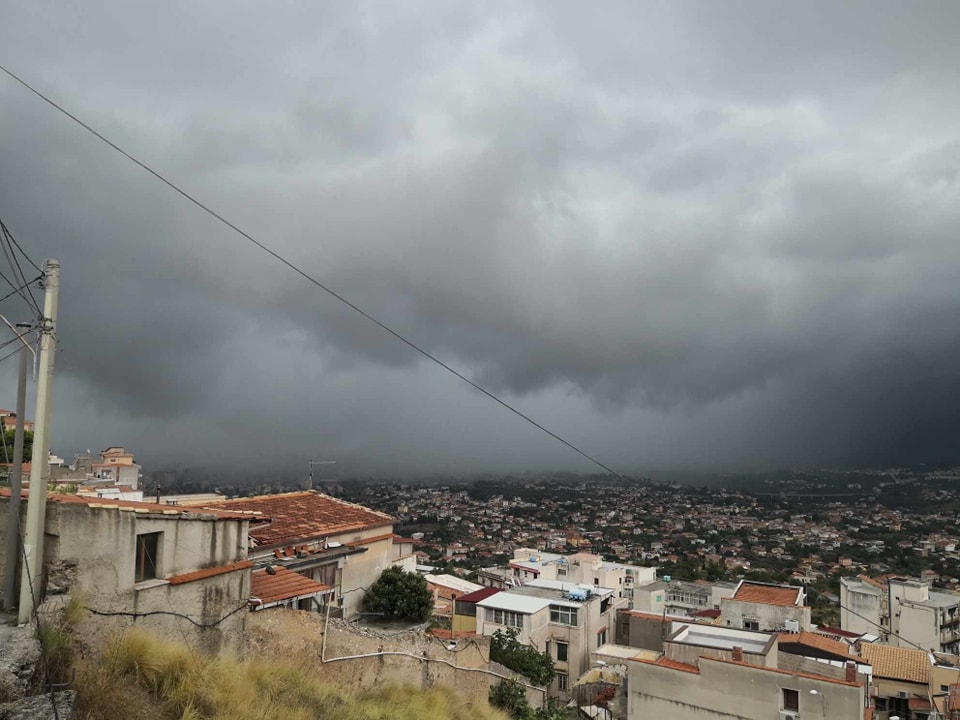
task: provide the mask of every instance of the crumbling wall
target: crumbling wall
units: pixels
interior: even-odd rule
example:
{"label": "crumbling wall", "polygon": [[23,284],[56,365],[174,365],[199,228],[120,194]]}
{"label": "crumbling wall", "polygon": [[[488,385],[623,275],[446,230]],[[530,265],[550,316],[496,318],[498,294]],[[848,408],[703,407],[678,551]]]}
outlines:
{"label": "crumbling wall", "polygon": [[[500,681],[491,671],[511,675],[505,668],[492,668],[489,659],[489,637],[458,638],[456,647],[448,646],[449,641],[435,638],[420,630],[389,634],[331,619],[328,626],[325,651],[323,647],[324,618],[319,614],[277,608],[252,613],[248,621],[248,651],[256,656],[272,655],[283,659],[314,663],[320,674],[332,684],[358,692],[390,683],[428,688],[437,685],[453,689],[466,705],[487,705],[491,685]],[[543,705],[543,693],[532,689],[527,697],[535,708]]]}

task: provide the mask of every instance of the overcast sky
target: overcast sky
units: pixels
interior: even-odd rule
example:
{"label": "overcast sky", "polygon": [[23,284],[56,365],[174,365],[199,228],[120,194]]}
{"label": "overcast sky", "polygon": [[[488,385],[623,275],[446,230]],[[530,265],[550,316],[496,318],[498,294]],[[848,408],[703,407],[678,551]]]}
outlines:
{"label": "overcast sky", "polygon": [[[960,432],[960,93],[960,4],[947,2],[387,2],[129,2],[12,0],[0,12],[0,62],[324,283],[602,461],[624,472],[665,468],[944,461],[958,456]],[[237,236],[4,76],[0,76],[0,217],[34,259],[59,258],[63,269],[52,448],[69,459],[76,450],[126,444],[148,468],[177,464],[303,468],[310,459],[337,459],[340,474],[542,469],[593,470],[589,463],[436,367]],[[0,365],[0,406],[15,404],[15,360]],[[26,311],[11,298],[0,307],[13,321]]]}

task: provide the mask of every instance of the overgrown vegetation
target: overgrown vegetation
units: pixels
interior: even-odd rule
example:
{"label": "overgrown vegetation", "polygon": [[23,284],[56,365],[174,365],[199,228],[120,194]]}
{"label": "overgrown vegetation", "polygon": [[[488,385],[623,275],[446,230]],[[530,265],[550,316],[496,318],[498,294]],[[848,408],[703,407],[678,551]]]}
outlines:
{"label": "overgrown vegetation", "polygon": [[134,631],[111,642],[99,663],[82,663],[77,684],[77,720],[306,720],[505,720],[504,714],[487,707],[470,707],[449,690],[438,688],[425,691],[409,687],[386,686],[353,695],[321,683],[322,674],[294,664],[263,661],[233,661],[201,655],[180,644],[163,641],[143,632]]}
{"label": "overgrown vegetation", "polygon": [[491,687],[489,696],[490,704],[506,712],[515,720],[564,720],[569,716],[563,708],[552,702],[545,708],[532,708],[527,700],[524,687],[515,681],[505,680]]}
{"label": "overgrown vegetation", "polygon": [[393,566],[383,571],[380,577],[366,592],[362,603],[364,611],[379,614],[389,619],[404,619],[421,622],[426,621],[432,615],[433,599],[425,579],[417,573],[408,572],[397,566]]}
{"label": "overgrown vegetation", "polygon": [[555,675],[553,660],[548,654],[541,652],[530,646],[522,645],[518,639],[518,631],[514,628],[510,628],[505,632],[498,630],[491,637],[490,654],[491,660],[500,664],[528,679],[533,685],[546,686],[554,679]]}
{"label": "overgrown vegetation", "polygon": [[37,685],[46,687],[50,683],[62,683],[68,681],[74,658],[72,638],[72,630],[83,617],[84,611],[82,600],[72,596],[69,601],[54,614],[38,618],[35,634],[42,650],[40,662],[36,668],[34,678]]}

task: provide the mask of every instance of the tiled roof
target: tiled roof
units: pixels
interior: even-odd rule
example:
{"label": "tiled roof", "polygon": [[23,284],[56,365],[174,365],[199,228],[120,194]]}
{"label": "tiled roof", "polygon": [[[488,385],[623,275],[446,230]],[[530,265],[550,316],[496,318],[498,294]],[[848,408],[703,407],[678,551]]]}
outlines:
{"label": "tiled roof", "polygon": [[848,686],[853,687],[862,687],[863,683],[856,681],[852,682],[840,679],[815,674],[754,665],[744,661],[728,660],[705,656],[701,656],[698,660],[737,665],[752,670],[768,672],[821,681],[828,683]]}
{"label": "tiled roof", "polygon": [[[142,513],[161,514],[173,516],[213,516],[219,519],[249,519],[249,516],[223,508],[211,508],[191,506],[175,506],[156,503],[103,498],[55,492],[47,492],[47,501],[65,504],[81,504],[93,508],[114,508]],[[0,488],[0,497],[10,497],[10,488]],[[29,489],[24,489],[20,495],[25,499],[29,497]]]}
{"label": "tiled roof", "polygon": [[629,658],[633,661],[645,664],[658,666],[690,673],[695,674],[700,674],[699,668],[696,666],[672,660],[664,656],[662,656],[655,660],[652,660],[644,657],[638,656],[639,657]]}
{"label": "tiled roof", "polygon": [[796,587],[768,585],[743,581],[732,598],[737,601],[780,606],[800,606],[800,596],[803,588]]}
{"label": "tiled roof", "polygon": [[280,566],[273,566],[274,574],[268,573],[266,569],[254,571],[251,578],[251,594],[261,601],[263,606],[296,598],[306,597],[330,590],[330,586],[324,585],[297,573]]}
{"label": "tiled roof", "polygon": [[831,635],[853,639],[861,637],[861,633],[856,633],[844,630],[835,626],[823,625],[817,629],[818,633]]}
{"label": "tiled roof", "polygon": [[778,638],[779,645],[799,645],[812,648],[850,660],[858,661],[861,659],[849,652],[849,645],[843,642],[835,640],[811,632],[804,631],[797,633],[779,633]]}
{"label": "tiled roof", "polygon": [[252,567],[252,561],[244,560],[220,566],[208,568],[178,575],[171,576],[167,578],[168,582],[173,585],[183,584]]}
{"label": "tiled roof", "polygon": [[252,523],[249,534],[260,546],[279,546],[313,538],[319,538],[343,533],[393,525],[394,520],[390,515],[312,491],[304,491],[213,502],[202,506],[228,510],[260,513],[264,520],[273,520],[261,525]]}
{"label": "tiled roof", "polygon": [[499,588],[485,587],[462,596],[458,599],[458,603],[462,603],[466,602],[471,603],[475,603],[487,598],[494,594],[501,591]]}
{"label": "tiled roof", "polygon": [[861,656],[873,665],[873,674],[877,677],[927,684],[931,664],[929,656],[925,651],[909,649],[874,643],[864,643],[861,647]]}

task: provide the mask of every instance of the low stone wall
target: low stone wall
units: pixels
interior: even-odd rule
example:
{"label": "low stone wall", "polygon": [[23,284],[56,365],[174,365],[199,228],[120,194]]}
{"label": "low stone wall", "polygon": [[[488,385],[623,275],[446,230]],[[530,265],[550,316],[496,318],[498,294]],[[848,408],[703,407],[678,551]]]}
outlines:
{"label": "low stone wall", "polygon": [[[320,614],[281,609],[270,609],[250,614],[247,625],[248,652],[258,656],[271,655],[284,659],[314,664],[320,674],[332,684],[359,692],[391,683],[426,688],[442,685],[453,690],[466,705],[487,704],[490,686],[500,681],[491,672],[513,675],[504,668],[492,667],[489,661],[489,637],[458,638],[456,648],[448,649],[448,641],[435,638],[420,630],[389,634],[353,625],[340,620],[329,620],[324,663],[320,656],[323,649],[324,618]],[[528,699],[535,708],[543,704],[543,692],[529,690]]]}

